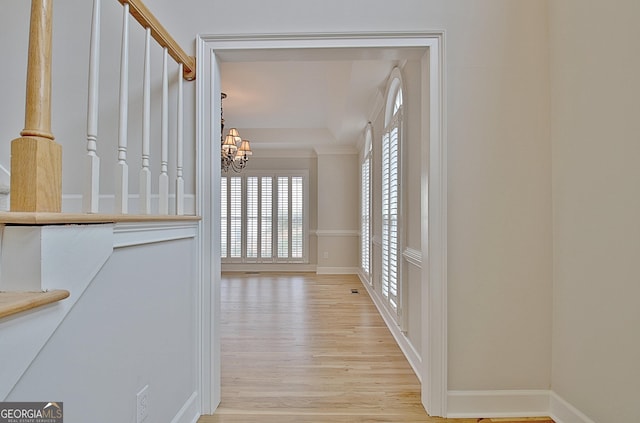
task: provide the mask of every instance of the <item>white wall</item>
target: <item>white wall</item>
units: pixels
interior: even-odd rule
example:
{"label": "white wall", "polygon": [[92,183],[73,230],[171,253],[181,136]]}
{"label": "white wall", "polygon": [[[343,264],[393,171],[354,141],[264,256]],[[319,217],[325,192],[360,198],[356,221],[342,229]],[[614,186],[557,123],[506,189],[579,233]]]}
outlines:
{"label": "white wall", "polygon": [[0,74],[0,85],[3,95],[3,99],[0,103],[0,164],[8,170],[10,166],[10,141],[18,137],[20,132],[24,127],[24,118],[26,79],[27,56],[29,29],[29,10],[30,2],[8,2],[3,5],[3,12],[0,16],[0,49],[3,55],[3,62],[12,66],[4,66]]}
{"label": "white wall", "polygon": [[554,280],[553,363],[552,389],[595,422],[634,423],[640,421],[638,402],[640,395],[640,310],[638,306],[640,270],[637,265],[640,254],[640,195],[639,139],[640,57],[638,53],[640,3],[634,0],[597,1],[586,4],[578,0],[555,0],[550,2],[551,102],[553,156]]}
{"label": "white wall", "polygon": [[[81,282],[87,287],[83,292],[79,286],[69,287],[71,297],[59,304],[15,316],[0,323],[3,334],[13,334],[22,329],[27,337],[38,335],[62,308],[70,307],[68,313],[39,350],[15,385],[2,386],[3,392],[9,392],[5,401],[64,401],[65,420],[71,423],[127,421],[135,421],[136,394],[148,384],[149,415],[150,421],[192,422],[199,409],[197,318],[198,301],[197,270],[195,255],[197,241],[193,237],[136,246],[134,230],[115,237],[116,249],[93,279]],[[30,338],[21,342],[11,337],[12,342],[3,345],[2,357],[10,357],[25,348],[31,346]],[[59,273],[72,272],[74,264],[67,263]],[[58,246],[62,256],[69,256],[68,248]],[[154,232],[142,231],[140,240]],[[174,235],[172,227],[167,234]],[[117,247],[124,243],[131,246]]]}

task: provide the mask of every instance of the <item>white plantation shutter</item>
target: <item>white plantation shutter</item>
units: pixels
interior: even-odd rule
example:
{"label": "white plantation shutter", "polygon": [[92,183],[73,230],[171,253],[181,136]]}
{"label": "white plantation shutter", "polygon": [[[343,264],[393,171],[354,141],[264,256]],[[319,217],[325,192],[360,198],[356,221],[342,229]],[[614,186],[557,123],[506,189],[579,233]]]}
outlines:
{"label": "white plantation shutter", "polygon": [[273,181],[272,177],[261,177],[261,215],[261,227],[260,231],[261,237],[261,258],[271,258],[273,241],[272,230],[274,226],[273,223],[273,204],[272,193]]}
{"label": "white plantation shutter", "polygon": [[222,177],[221,188],[221,256],[224,261],[235,262],[306,262],[307,258],[306,248],[307,210],[305,206],[307,186],[306,181],[307,176],[250,176]]}
{"label": "white plantation shutter", "polygon": [[258,177],[248,177],[246,188],[247,192],[246,199],[246,258],[257,258],[258,254]]}
{"label": "white plantation shutter", "polygon": [[399,303],[398,299],[399,267],[399,175],[399,142],[402,112],[402,93],[399,89],[394,102],[394,114],[383,135],[382,150],[382,294],[391,309],[398,313]]}
{"label": "white plantation shutter", "polygon": [[230,252],[229,256],[232,258],[240,258],[242,251],[242,181],[240,177],[231,177],[230,180],[230,237]]}
{"label": "white plantation shutter", "polygon": [[228,233],[227,228],[228,224],[227,201],[227,190],[228,178],[222,176],[221,181],[221,219],[220,223],[221,233],[221,258],[227,258]]}
{"label": "white plantation shutter", "polygon": [[303,256],[304,223],[303,216],[304,211],[303,204],[303,177],[291,177],[291,230],[290,234],[291,240],[291,258],[302,258]]}
{"label": "white plantation shutter", "polygon": [[370,244],[371,240],[370,233],[370,168],[371,158],[368,152],[362,164],[361,175],[361,190],[362,194],[361,201],[361,213],[362,217],[361,222],[361,268],[367,275],[370,270]]}
{"label": "white plantation shutter", "polygon": [[278,258],[284,258],[289,257],[289,177],[278,177],[277,182],[278,196],[277,200],[278,216],[278,235],[277,239],[278,245],[277,250],[278,254]]}

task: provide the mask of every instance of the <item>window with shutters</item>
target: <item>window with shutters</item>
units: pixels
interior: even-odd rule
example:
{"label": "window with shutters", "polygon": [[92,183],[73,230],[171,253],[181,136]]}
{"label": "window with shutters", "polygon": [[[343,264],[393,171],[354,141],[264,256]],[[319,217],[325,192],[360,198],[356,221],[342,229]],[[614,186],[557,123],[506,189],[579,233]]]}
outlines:
{"label": "window with shutters", "polygon": [[399,228],[400,190],[400,144],[402,125],[403,94],[401,80],[397,77],[390,82],[389,96],[387,103],[387,112],[385,122],[385,128],[382,139],[382,252],[381,287],[382,295],[390,309],[398,315],[400,311],[399,297],[400,269],[399,257],[400,253]]}
{"label": "window with shutters", "polygon": [[307,203],[308,189],[307,182],[308,176],[306,171],[273,174],[248,174],[240,176],[222,176],[221,181],[221,254],[223,262],[248,263],[293,262],[307,262],[308,207]]}
{"label": "window with shutters", "polygon": [[[363,160],[361,166],[361,256],[361,268],[366,277],[370,274],[371,229],[371,150],[372,140],[371,127],[369,124],[365,136],[365,145],[363,153]],[[371,278],[367,278],[369,282],[372,282]]]}

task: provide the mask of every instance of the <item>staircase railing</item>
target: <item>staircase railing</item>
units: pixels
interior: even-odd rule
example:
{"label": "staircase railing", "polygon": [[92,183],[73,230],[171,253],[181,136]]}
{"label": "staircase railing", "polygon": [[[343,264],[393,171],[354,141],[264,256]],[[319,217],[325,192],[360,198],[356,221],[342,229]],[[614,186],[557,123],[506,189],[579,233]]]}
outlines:
{"label": "staircase railing", "polygon": [[[144,71],[142,77],[143,96],[142,127],[142,160],[139,173],[140,187],[137,214],[152,215],[151,199],[152,173],[150,150],[151,103],[150,50],[151,38],[163,49],[160,153],[158,171],[158,205],[155,214],[168,215],[170,210],[169,151],[169,115],[168,56],[175,60],[180,76],[177,84],[176,121],[175,146],[171,148],[175,153],[175,215],[185,215],[183,115],[184,111],[183,80],[191,81],[195,79],[195,57],[188,56],[140,0],[118,0],[123,6],[123,16],[119,92],[119,112],[117,158],[117,168],[106,173],[116,175],[114,214],[129,214],[129,164],[127,159],[128,139],[129,71],[129,16],[133,17],[145,30]],[[52,0],[32,0],[26,95],[25,125],[20,137],[11,142],[11,195],[10,208],[12,212],[51,212],[58,213],[62,211],[62,147],[54,139],[51,129],[51,84]],[[94,0],[91,30],[87,116],[86,168],[88,173],[83,194],[83,212],[95,214],[99,213],[100,187],[100,158],[98,154],[99,78],[101,0]]]}
{"label": "staircase railing", "polygon": [[25,125],[20,137],[12,141],[11,150],[11,211],[42,212],[60,212],[62,203],[62,147],[55,142],[51,129],[51,51],[52,29],[52,0],[32,0],[28,58],[25,117]]}
{"label": "staircase railing", "polygon": [[[119,93],[119,112],[117,156],[117,169],[103,171],[108,174],[116,174],[118,182],[115,191],[115,213],[99,213],[100,161],[98,150],[100,27],[101,0],[93,0],[88,86],[86,156],[88,172],[87,185],[83,194],[83,213],[62,213],[62,146],[55,142],[51,129],[52,8],[54,0],[32,0],[31,9],[26,92],[25,123],[19,137],[11,142],[10,213],[0,213],[0,254],[3,273],[0,285],[0,319],[27,310],[67,298],[70,294],[65,290],[43,291],[43,267],[54,262],[42,259],[41,251],[53,251],[50,237],[32,235],[48,230],[45,225],[67,223],[90,223],[177,220],[198,220],[198,216],[187,216],[185,212],[183,116],[183,80],[195,80],[195,59],[185,53],[140,0],[118,0],[123,6],[123,17]],[[129,25],[130,15],[145,28],[144,73],[142,77],[143,97],[142,130],[142,161],[139,174],[140,184],[138,215],[129,215],[127,144],[128,129],[127,124],[129,97],[128,81],[129,75]],[[160,153],[158,172],[159,200],[157,210],[152,217],[150,134],[151,121],[150,106],[151,102],[150,47],[152,38],[163,48]],[[169,150],[168,115],[169,106],[168,61],[169,55],[177,63],[179,75],[177,83],[175,151],[175,215],[170,215]],[[6,201],[6,189],[4,175],[0,175],[0,200]],[[72,234],[63,241],[77,243],[77,238]],[[24,263],[41,268],[38,272],[30,270]],[[35,238],[40,239],[40,245],[31,241]],[[79,169],[72,172],[77,176]]]}

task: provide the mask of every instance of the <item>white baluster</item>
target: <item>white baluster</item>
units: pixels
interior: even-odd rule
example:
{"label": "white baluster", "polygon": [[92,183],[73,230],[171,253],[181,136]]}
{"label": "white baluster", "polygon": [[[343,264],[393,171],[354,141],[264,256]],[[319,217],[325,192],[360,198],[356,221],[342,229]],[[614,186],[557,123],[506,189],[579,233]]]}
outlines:
{"label": "white baluster", "polygon": [[99,87],[99,67],[100,45],[100,0],[93,0],[93,11],[91,31],[90,52],[88,94],[87,119],[87,157],[86,166],[89,179],[85,187],[85,191],[83,197],[83,211],[87,213],[97,213],[99,209],[99,182],[100,160],[97,153]]}
{"label": "white baluster", "polygon": [[183,74],[183,65],[181,62],[179,65],[178,89],[177,122],[177,158],[176,201],[176,215],[184,215],[184,190],[183,167],[183,78],[181,77]]}
{"label": "white baluster", "polygon": [[169,99],[168,92],[168,73],[167,69],[168,63],[168,50],[165,46],[163,49],[162,95],[162,110],[161,133],[161,170],[159,178],[159,209],[158,213],[162,215],[167,215],[169,211],[169,189],[168,166],[168,103]]}
{"label": "white baluster", "polygon": [[121,56],[120,79],[119,120],[118,153],[118,160],[116,174],[116,193],[115,198],[116,212],[124,214],[128,213],[128,166],[127,161],[128,103],[128,70],[129,66],[128,59],[129,29],[128,23],[129,13],[129,3],[123,4],[123,20],[122,35]]}
{"label": "white baluster", "polygon": [[142,166],[139,175],[140,190],[139,195],[140,199],[139,210],[140,214],[151,214],[151,174],[149,161],[150,155],[150,123],[151,119],[150,102],[151,85],[150,58],[150,50],[151,32],[149,28],[146,28],[145,39],[144,71],[143,78],[143,114],[142,137]]}

